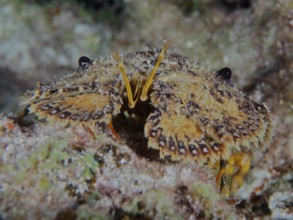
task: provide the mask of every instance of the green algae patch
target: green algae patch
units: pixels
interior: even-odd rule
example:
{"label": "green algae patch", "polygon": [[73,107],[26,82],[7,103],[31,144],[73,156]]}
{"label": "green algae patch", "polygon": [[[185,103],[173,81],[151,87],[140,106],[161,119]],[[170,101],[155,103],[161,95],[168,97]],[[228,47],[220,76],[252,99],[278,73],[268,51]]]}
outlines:
{"label": "green algae patch", "polygon": [[95,171],[98,167],[99,169],[99,163],[94,159],[94,155],[90,154],[86,154],[79,158],[80,159],[79,162],[84,168],[83,177],[88,180],[88,179],[92,179],[94,176],[94,169]]}
{"label": "green algae patch", "polygon": [[109,219],[109,216],[103,215],[98,212],[95,211],[87,205],[86,204],[78,207],[77,214],[77,220],[105,220]]}
{"label": "green algae patch", "polygon": [[58,161],[69,156],[61,151],[60,151],[68,145],[64,142],[53,142],[46,140],[43,142],[38,144],[34,150],[29,149],[29,147],[16,150],[19,152],[13,152],[20,155],[15,156],[14,159],[8,162],[2,164],[2,168],[3,172],[9,173],[10,176],[14,176],[16,181],[21,181],[26,178],[27,173],[51,169],[58,168]]}
{"label": "green algae patch", "polygon": [[209,201],[214,202],[212,201],[217,201],[222,198],[221,197],[220,194],[216,193],[215,187],[214,186],[210,184],[206,184],[202,182],[196,182],[192,185],[191,189],[191,193],[195,195],[199,196],[208,200]]}
{"label": "green algae patch", "polygon": [[209,198],[214,201],[218,200],[222,197],[217,193],[215,191],[215,187],[213,185],[204,183],[202,182],[196,182],[192,185],[191,189],[191,193],[192,192],[197,195],[202,196],[204,198]]}
{"label": "green algae patch", "polygon": [[46,170],[51,170],[60,168],[62,161],[66,160],[70,158],[70,156],[66,151],[65,153],[64,149],[69,146],[67,142],[63,140],[59,140],[61,141],[51,142],[47,142],[40,144],[40,150],[35,154],[37,154],[39,163],[37,168],[39,171]]}
{"label": "green algae patch", "polygon": [[101,196],[98,190],[93,190],[87,198],[87,204],[91,205],[95,204],[95,202],[99,200]]}
{"label": "green algae patch", "polygon": [[[200,199],[202,204],[205,208],[204,212],[206,217],[211,218],[217,214],[217,215],[221,215],[223,211],[224,207],[223,206],[223,202],[224,198],[216,191],[215,187],[211,184],[207,184],[203,182],[197,181],[192,186],[190,192],[193,197],[201,198]],[[235,216],[233,217],[232,215],[235,213],[231,213],[231,216],[226,216],[228,219],[232,218],[232,220]]]}
{"label": "green algae patch", "polygon": [[134,196],[131,201],[123,206],[123,209],[130,215],[155,216],[159,219],[181,219],[179,215],[176,215],[176,214],[175,210],[171,207],[174,207],[173,200],[169,198],[171,197],[165,196],[168,194],[163,190],[152,190],[147,192],[142,195]]}
{"label": "green algae patch", "polygon": [[42,191],[45,191],[52,187],[51,181],[44,175],[40,176],[39,180],[38,178],[37,188]]}

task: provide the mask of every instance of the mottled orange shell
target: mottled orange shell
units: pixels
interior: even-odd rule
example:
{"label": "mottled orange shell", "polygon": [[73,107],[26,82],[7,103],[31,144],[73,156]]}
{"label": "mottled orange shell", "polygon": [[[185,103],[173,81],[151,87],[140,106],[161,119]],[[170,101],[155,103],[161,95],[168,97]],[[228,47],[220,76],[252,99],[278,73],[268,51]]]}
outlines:
{"label": "mottled orange shell", "polygon": [[[153,106],[153,110],[146,119],[144,126],[144,132],[148,142],[148,147],[159,150],[162,158],[167,156],[175,160],[193,160],[203,163],[207,161],[217,161],[221,159],[227,159],[233,152],[250,151],[260,149],[270,141],[272,127],[268,108],[263,104],[258,104],[216,75],[216,71],[205,67],[196,62],[173,51],[167,52],[156,73],[148,98],[149,104]],[[62,123],[66,125],[85,125],[91,127],[97,133],[107,132],[109,124],[116,115],[120,113],[125,95],[125,85],[115,59],[111,58],[94,60],[92,65],[69,74],[57,82],[45,85],[39,85],[35,91],[27,93],[24,97],[25,103],[30,105],[29,112],[47,120]],[[129,80],[134,83],[139,79],[147,79],[160,53],[160,48],[146,51],[126,54],[121,56]]]}

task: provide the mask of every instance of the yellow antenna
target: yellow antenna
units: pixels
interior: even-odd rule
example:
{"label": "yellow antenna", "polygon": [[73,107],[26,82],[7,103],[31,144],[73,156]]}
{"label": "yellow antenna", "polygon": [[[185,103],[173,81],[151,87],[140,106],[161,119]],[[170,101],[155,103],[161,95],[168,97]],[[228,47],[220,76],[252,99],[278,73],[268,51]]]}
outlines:
{"label": "yellow antenna", "polygon": [[[140,100],[143,101],[147,100],[147,94],[151,85],[153,81],[153,79],[160,64],[164,58],[164,56],[170,45],[172,41],[168,40],[164,45],[155,64],[155,65],[150,74],[150,75],[142,89],[141,96],[140,93],[140,89],[142,85],[142,79],[138,79],[136,87],[134,93],[132,92],[129,80],[128,80],[123,62],[120,57],[118,53],[116,51],[113,55],[113,59],[118,62],[118,67],[120,70],[123,77],[123,80],[125,83],[127,94],[128,100],[128,104],[129,108],[134,108],[136,103],[138,100],[140,94]],[[134,99],[135,96],[135,101]]]}
{"label": "yellow antenna", "polygon": [[156,62],[154,67],[151,72],[149,77],[143,88],[142,93],[140,97],[141,101],[143,101],[147,100],[147,94],[150,87],[152,83],[154,77],[156,73],[157,69],[164,58],[164,56],[169,47],[172,42],[171,40],[170,40],[166,42],[163,47]]}
{"label": "yellow antenna", "polygon": [[142,81],[143,81],[140,77],[137,81],[136,88],[134,93],[135,101],[134,102],[136,103],[138,101],[141,90],[140,89],[142,86]]}
{"label": "yellow antenna", "polygon": [[122,74],[124,82],[125,82],[126,90],[127,91],[128,103],[129,108],[134,108],[135,104],[134,99],[133,101],[133,96],[130,84],[128,79],[126,73],[123,63],[118,53],[116,51],[113,55],[114,61],[115,59],[118,63],[118,67],[120,70]]}

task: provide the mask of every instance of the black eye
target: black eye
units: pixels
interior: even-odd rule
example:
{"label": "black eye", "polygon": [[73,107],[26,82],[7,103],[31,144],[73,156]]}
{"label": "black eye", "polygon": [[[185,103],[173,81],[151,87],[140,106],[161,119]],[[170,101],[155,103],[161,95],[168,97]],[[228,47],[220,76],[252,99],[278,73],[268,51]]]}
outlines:
{"label": "black eye", "polygon": [[217,72],[217,76],[219,76],[223,78],[225,80],[230,80],[232,76],[232,72],[230,68],[229,67],[225,67],[221,69]]}
{"label": "black eye", "polygon": [[89,58],[85,56],[81,56],[83,57],[80,57],[78,63],[79,61],[79,66],[83,68],[86,68],[87,66],[92,64],[93,62],[94,61]]}

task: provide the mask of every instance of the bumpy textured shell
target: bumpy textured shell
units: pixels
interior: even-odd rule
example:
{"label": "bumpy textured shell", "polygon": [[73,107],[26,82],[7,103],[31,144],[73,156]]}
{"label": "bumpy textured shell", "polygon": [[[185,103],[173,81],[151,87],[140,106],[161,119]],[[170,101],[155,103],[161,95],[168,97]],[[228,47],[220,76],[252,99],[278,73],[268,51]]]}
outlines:
{"label": "bumpy textured shell", "polygon": [[[201,163],[223,159],[227,159],[233,152],[260,149],[270,141],[272,127],[269,112],[265,105],[256,103],[218,76],[216,71],[207,68],[173,51],[168,51],[156,73],[149,96],[150,104],[155,108],[149,115],[144,126],[145,136],[148,140],[148,147],[160,150],[161,157],[169,156],[174,160],[184,159],[189,160],[195,160]],[[111,58],[94,60],[92,65],[69,74],[59,81],[48,85],[39,85],[35,91],[29,92],[24,96],[25,103],[30,104],[29,111],[46,120],[72,125],[82,124],[93,128],[96,133],[101,133],[107,131],[107,126],[115,115],[119,114],[125,95],[125,85],[115,60]],[[146,51],[132,53],[121,56],[129,81],[134,82],[140,78],[147,79],[158,57],[161,50],[155,49]]]}

